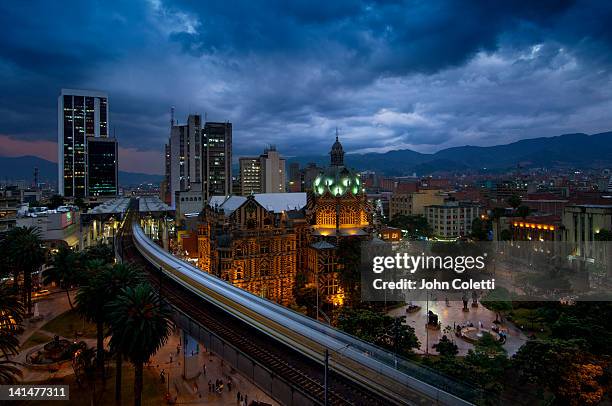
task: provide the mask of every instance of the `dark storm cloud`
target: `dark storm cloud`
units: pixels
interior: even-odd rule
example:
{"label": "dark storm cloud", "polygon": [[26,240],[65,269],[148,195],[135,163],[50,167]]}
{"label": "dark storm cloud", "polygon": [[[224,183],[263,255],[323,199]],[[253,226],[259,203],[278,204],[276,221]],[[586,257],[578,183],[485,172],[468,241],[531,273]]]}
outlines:
{"label": "dark storm cloud", "polygon": [[150,1],[109,3],[98,1],[3,3],[0,10],[0,135],[34,140],[55,138],[56,100],[61,87],[90,88],[108,91],[111,103],[111,123],[124,147],[160,151],[167,134],[170,106],[176,106],[177,116],[182,122],[189,112],[207,114],[209,119],[234,122],[236,154],[252,154],[272,142],[286,155],[327,152],[335,127],[339,126],[345,148],[351,151],[385,150],[395,148],[414,148],[425,151],[467,143],[489,145],[529,137],[578,131],[591,132],[612,129],[611,104],[612,6],[606,2],[539,1],[318,1]]}
{"label": "dark storm cloud", "polygon": [[[0,3],[0,92],[3,96],[0,100],[0,112],[2,116],[0,123],[0,133],[11,134],[35,138],[42,137],[50,139],[56,126],[56,103],[60,87],[77,87],[88,80],[100,64],[119,59],[126,50],[123,46],[130,42],[135,45],[139,42],[137,35],[126,27],[121,28],[114,15],[107,10],[104,2],[69,2],[57,3],[42,1],[36,2]],[[119,41],[122,46],[116,46]]]}
{"label": "dark storm cloud", "polygon": [[416,71],[431,72],[464,62],[478,51],[496,49],[499,33],[514,29],[519,23],[534,25],[540,29],[547,29],[573,5],[571,1],[513,1],[501,2],[479,1],[449,1],[436,2],[420,1],[385,1],[377,2],[343,1],[314,3],[309,1],[285,2],[264,2],[272,7],[263,7],[261,2],[242,1],[237,3],[223,1],[179,3],[201,17],[202,27],[197,33],[181,33],[174,36],[189,52],[237,54],[252,52],[267,55],[290,53],[313,57],[324,57],[329,64],[344,67],[359,63],[373,75],[390,74],[404,74]]}

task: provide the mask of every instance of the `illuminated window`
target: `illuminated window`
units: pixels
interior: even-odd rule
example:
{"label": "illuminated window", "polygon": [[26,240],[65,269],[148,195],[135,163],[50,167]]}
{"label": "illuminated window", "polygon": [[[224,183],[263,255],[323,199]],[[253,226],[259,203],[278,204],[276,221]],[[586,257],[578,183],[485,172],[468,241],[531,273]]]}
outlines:
{"label": "illuminated window", "polygon": [[322,209],[317,212],[317,224],[320,225],[328,225],[335,226],[336,214],[334,210],[327,208],[329,209]]}
{"label": "illuminated window", "polygon": [[341,211],[340,216],[340,223],[343,224],[347,224],[352,225],[359,224],[359,216],[355,209],[350,208],[346,208]]}

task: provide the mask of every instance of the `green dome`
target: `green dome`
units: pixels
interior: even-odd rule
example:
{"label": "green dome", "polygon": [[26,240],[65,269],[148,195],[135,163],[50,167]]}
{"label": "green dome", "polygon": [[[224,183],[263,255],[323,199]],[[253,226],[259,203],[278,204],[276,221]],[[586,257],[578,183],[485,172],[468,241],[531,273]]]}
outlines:
{"label": "green dome", "polygon": [[363,189],[360,177],[358,173],[351,171],[344,167],[330,166],[316,177],[313,183],[312,188],[315,194],[319,196],[329,193],[333,196],[342,196],[348,193],[355,195],[362,193]]}

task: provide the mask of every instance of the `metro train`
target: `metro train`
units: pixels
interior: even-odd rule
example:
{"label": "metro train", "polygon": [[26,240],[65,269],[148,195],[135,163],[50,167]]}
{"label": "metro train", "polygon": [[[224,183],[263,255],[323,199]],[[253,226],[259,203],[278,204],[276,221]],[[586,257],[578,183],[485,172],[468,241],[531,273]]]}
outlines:
{"label": "metro train", "polygon": [[410,375],[410,368],[414,368],[416,376],[420,367],[409,364],[400,359],[403,371],[396,369],[397,359],[390,353],[338,330],[328,325],[312,319],[283,306],[236,287],[181,260],[164,250],[147,237],[136,220],[132,225],[133,242],[138,251],[150,264],[163,271],[166,276],[203,299],[269,336],[321,364],[325,350],[329,350],[330,357],[329,366],[333,370],[393,403],[404,404],[411,404],[410,398],[414,398],[415,394],[435,404],[454,405],[468,405],[472,403],[444,390],[440,389]]}

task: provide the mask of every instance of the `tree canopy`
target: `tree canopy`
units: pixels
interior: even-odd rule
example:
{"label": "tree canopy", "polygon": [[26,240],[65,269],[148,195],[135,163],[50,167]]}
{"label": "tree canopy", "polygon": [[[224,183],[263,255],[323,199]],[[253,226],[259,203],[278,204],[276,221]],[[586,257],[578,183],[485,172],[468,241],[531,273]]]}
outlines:
{"label": "tree canopy", "polygon": [[413,327],[404,324],[405,316],[396,319],[381,313],[368,309],[359,309],[343,308],[338,318],[338,327],[342,330],[364,340],[375,344],[392,351],[396,351],[401,355],[411,355],[414,348],[419,348],[420,344]]}

